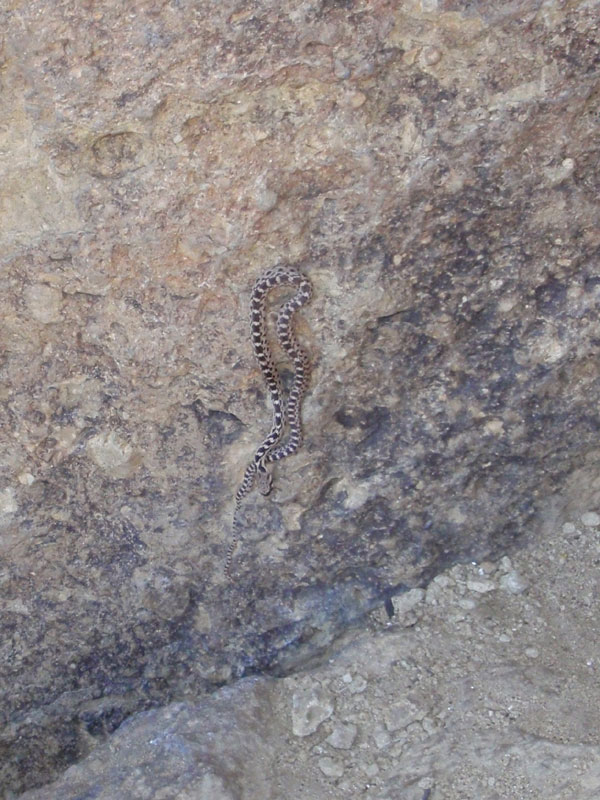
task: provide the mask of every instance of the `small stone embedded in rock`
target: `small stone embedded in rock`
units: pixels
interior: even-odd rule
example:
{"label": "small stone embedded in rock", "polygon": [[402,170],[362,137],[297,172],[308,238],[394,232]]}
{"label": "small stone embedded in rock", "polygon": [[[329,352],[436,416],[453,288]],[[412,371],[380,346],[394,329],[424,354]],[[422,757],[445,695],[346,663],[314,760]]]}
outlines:
{"label": "small stone embedded in rock", "polygon": [[276,207],[278,200],[278,195],[274,191],[263,185],[258,188],[255,197],[256,207],[261,211],[268,212]]}
{"label": "small stone embedded in rock", "polygon": [[387,729],[392,732],[405,728],[413,722],[422,719],[425,715],[425,711],[419,708],[409,700],[405,699],[388,707],[384,711],[384,719]]}
{"label": "small stone embedded in rock", "polygon": [[340,724],[335,726],[333,731],[329,737],[325,741],[333,747],[337,749],[349,749],[352,745],[355,739],[357,732],[357,726],[349,722],[349,724]]}
{"label": "small stone embedded in rock", "polygon": [[367,96],[362,92],[354,92],[349,95],[348,99],[348,103],[351,108],[359,108],[366,102]]}
{"label": "small stone embedded in rock", "polygon": [[314,733],[323,722],[330,717],[334,709],[331,697],[327,691],[320,686],[314,685],[301,688],[294,693],[292,699],[292,730],[295,736],[303,737]]}
{"label": "small stone embedded in rock", "polygon": [[367,686],[367,682],[365,678],[361,675],[357,675],[353,680],[349,687],[350,694],[357,694],[361,693],[365,690]]}
{"label": "small stone embedded in rock", "polygon": [[467,586],[468,590],[473,592],[480,593],[486,593],[494,590],[497,586],[492,581],[483,579],[479,580],[475,579],[467,579]]}
{"label": "small stone embedded in rock", "polygon": [[328,757],[320,758],[318,764],[321,771],[325,776],[335,778],[341,777],[343,775],[344,769],[342,765]]}
{"label": "small stone embedded in rock", "polygon": [[391,737],[387,729],[381,725],[376,725],[373,735],[373,738],[378,749],[382,749],[388,746],[391,741]]}
{"label": "small stone embedded in rock", "polygon": [[500,588],[512,594],[519,594],[525,591],[529,585],[526,580],[521,577],[517,572],[513,570],[500,578],[499,584]]}
{"label": "small stone embedded in rock", "polygon": [[439,49],[433,46],[429,46],[424,48],[421,54],[420,59],[423,66],[432,66],[438,63],[441,59],[442,55]]}
{"label": "small stone embedded in rock", "polygon": [[587,527],[594,527],[600,525],[600,516],[595,512],[587,512],[581,515],[581,520],[582,524]]}
{"label": "small stone embedded in rock", "polygon": [[91,458],[101,469],[117,479],[126,478],[133,474],[141,464],[141,454],[133,450],[133,448],[113,431],[99,433],[90,439],[87,446]]}

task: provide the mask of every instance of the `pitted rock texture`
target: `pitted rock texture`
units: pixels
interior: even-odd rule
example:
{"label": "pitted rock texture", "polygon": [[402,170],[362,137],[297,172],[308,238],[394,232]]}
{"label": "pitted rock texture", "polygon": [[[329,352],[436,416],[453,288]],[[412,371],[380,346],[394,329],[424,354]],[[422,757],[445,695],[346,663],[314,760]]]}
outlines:
{"label": "pitted rock texture", "polygon": [[[0,786],[15,792],[47,780],[88,749],[88,738],[114,729],[133,711],[199,693],[265,669],[286,673],[325,648],[339,632],[386,596],[424,583],[450,563],[502,554],[520,536],[541,502],[579,468],[583,477],[572,492],[594,496],[598,461],[598,119],[598,2],[360,2],[142,2],[130,5],[104,0],[86,5],[34,0],[0,9],[3,33],[0,141],[0,703]],[[277,465],[273,496],[249,498],[244,539],[235,554],[232,582],[222,576],[236,488],[270,421],[266,393],[252,356],[247,319],[250,286],[265,267],[293,262],[309,273],[316,295],[298,321],[298,334],[313,359],[312,388],[304,403],[305,445],[298,455]]]}

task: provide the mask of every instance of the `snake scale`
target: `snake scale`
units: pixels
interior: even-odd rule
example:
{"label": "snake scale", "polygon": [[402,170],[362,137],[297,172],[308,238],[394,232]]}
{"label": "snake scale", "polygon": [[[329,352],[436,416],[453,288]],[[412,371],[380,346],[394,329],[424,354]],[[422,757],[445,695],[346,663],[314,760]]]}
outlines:
{"label": "snake scale", "polygon": [[[233,521],[233,534],[225,560],[225,575],[229,577],[233,555],[240,535],[239,515],[243,499],[251,492],[255,484],[263,495],[268,495],[272,487],[272,477],[266,466],[295,453],[302,444],[301,407],[302,399],[308,385],[310,365],[307,355],[298,342],[293,329],[293,314],[310,301],[312,294],[312,286],[306,275],[291,266],[277,266],[266,271],[256,282],[253,288],[250,307],[251,337],[255,355],[268,388],[273,409],[273,420],[271,430],[256,451],[246,470],[241,484],[236,494]],[[280,286],[291,286],[297,289],[296,293],[282,305],[278,312],[276,328],[279,341],[283,349],[293,362],[294,374],[284,411],[282,382],[268,342],[265,308],[267,297],[272,290]],[[281,439],[286,430],[289,434],[286,442],[281,444]]]}

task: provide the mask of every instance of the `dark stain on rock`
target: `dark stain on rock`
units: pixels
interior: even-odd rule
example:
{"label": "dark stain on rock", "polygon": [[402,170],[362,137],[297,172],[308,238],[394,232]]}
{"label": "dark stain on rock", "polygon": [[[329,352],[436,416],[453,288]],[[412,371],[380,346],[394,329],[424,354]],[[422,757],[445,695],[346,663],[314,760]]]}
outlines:
{"label": "dark stain on rock", "polygon": [[86,564],[91,567],[107,571],[129,577],[135,568],[145,563],[144,553],[146,546],[141,538],[140,533],[132,523],[127,520],[113,520],[101,518],[91,520],[91,524],[95,532],[94,538],[95,544],[93,548],[89,550],[86,559]]}
{"label": "dark stain on rock", "polygon": [[191,408],[200,426],[203,438],[207,445],[217,448],[222,448],[237,440],[243,431],[244,425],[234,414],[216,409],[207,408],[197,399],[191,404]]}
{"label": "dark stain on rock", "polygon": [[352,428],[359,424],[359,422],[355,415],[354,415],[345,409],[341,409],[335,412],[333,416],[336,422],[345,428]]}
{"label": "dark stain on rock", "polygon": [[[392,255],[388,249],[388,242],[387,237],[378,233],[364,236],[357,248],[355,258],[355,264],[359,267],[364,267],[388,269],[393,263]],[[372,276],[367,272],[360,272],[359,280],[372,280]]]}
{"label": "dark stain on rock", "polygon": [[82,713],[80,718],[86,730],[93,738],[104,737],[115,731],[127,716],[127,711],[120,707],[113,707],[103,708],[97,711],[87,711]]}
{"label": "dark stain on rock", "polygon": [[385,438],[390,422],[390,410],[384,406],[376,406],[370,409],[341,409],[334,413],[334,420],[345,429],[355,429],[359,432],[358,443],[362,450],[376,447],[381,439]]}
{"label": "dark stain on rock", "polygon": [[559,312],[563,310],[566,302],[567,286],[552,275],[545,283],[537,287],[534,294],[537,309],[542,313],[551,315]]}

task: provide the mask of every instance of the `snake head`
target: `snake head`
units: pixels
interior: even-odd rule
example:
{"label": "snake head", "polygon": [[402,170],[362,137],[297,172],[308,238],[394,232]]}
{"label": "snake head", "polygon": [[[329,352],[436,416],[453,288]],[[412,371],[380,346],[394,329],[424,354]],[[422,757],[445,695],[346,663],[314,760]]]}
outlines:
{"label": "snake head", "polygon": [[272,486],[272,477],[270,473],[261,465],[257,472],[257,487],[259,491],[262,495],[267,495],[271,492]]}

